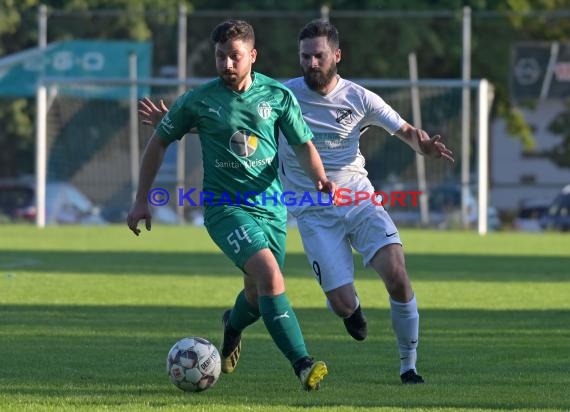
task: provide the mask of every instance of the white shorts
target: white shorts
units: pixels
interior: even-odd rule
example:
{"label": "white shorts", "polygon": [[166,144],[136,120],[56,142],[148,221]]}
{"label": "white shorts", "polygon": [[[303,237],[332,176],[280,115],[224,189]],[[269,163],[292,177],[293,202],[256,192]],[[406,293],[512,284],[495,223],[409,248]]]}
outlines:
{"label": "white shorts", "polygon": [[[297,222],[305,252],[317,281],[325,292],[329,291],[354,281],[354,265],[352,248],[362,255],[364,267],[368,266],[377,251],[388,244],[401,244],[399,234],[395,225],[385,209],[370,202],[366,202],[356,206],[340,206],[315,209],[308,208],[297,216]],[[364,186],[373,194],[374,190],[368,179],[361,178],[355,190],[362,190]]]}

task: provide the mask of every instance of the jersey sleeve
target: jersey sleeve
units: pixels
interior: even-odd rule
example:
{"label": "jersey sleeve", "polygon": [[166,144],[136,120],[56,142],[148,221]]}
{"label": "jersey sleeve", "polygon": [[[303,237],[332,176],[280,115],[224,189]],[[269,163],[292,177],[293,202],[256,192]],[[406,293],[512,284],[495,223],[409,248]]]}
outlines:
{"label": "jersey sleeve", "polygon": [[169,143],[175,140],[179,140],[195,126],[195,120],[196,116],[192,109],[192,91],[178,97],[178,98],[165,115],[157,127],[156,131],[161,140]]}
{"label": "jersey sleeve", "polygon": [[299,103],[291,91],[285,88],[283,98],[282,113],[278,121],[279,128],[289,144],[292,145],[297,145],[305,143],[313,138],[313,134],[303,117]]}
{"label": "jersey sleeve", "polygon": [[400,129],[405,122],[397,112],[378,95],[372,92],[367,90],[364,96],[364,103],[366,110],[365,123],[368,125],[375,125],[383,128],[392,135],[398,130]]}

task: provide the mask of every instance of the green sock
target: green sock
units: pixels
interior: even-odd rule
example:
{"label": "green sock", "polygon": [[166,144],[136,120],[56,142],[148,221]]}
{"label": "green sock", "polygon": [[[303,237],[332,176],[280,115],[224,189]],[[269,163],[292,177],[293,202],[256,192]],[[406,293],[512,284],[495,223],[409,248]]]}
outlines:
{"label": "green sock", "polygon": [[230,315],[229,322],[232,328],[239,332],[243,331],[246,327],[256,322],[261,316],[258,308],[251,306],[246,299],[244,289],[237,295],[235,303]]}
{"label": "green sock", "polygon": [[308,354],[300,327],[295,314],[285,294],[285,293],[275,296],[259,296],[259,302],[261,315],[266,326],[274,342],[281,351],[288,359],[292,365],[298,360],[308,356]]}

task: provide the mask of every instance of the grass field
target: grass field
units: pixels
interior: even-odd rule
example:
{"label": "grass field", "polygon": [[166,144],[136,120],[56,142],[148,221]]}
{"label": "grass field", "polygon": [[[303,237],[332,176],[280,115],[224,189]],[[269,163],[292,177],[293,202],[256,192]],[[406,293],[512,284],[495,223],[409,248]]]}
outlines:
{"label": "grass field", "polygon": [[329,312],[303,254],[297,231],[290,230],[286,271],[288,292],[301,324],[310,352],[328,363],[330,374],[319,392],[305,393],[285,360],[271,342],[261,321],[246,330],[241,361],[234,375],[223,375],[213,389],[199,394],[185,394],[169,382],[163,369],[168,348],[182,336],[201,335],[218,344],[221,338],[220,315],[231,305],[241,285],[241,273],[217,250],[203,229],[157,226],[137,239],[124,227],[54,227],[39,231],[32,227],[4,225],[0,227],[0,411],[143,411],[147,410],[236,411],[425,411],[570,410],[570,235],[495,233],[483,238],[468,232],[403,231],[408,267],[420,308],[421,326],[418,367],[427,384],[405,388],[399,381],[399,359],[389,319],[387,293],[372,271],[364,270],[357,256],[357,288],[369,322],[369,337],[363,342],[354,342],[345,332],[341,321]]}

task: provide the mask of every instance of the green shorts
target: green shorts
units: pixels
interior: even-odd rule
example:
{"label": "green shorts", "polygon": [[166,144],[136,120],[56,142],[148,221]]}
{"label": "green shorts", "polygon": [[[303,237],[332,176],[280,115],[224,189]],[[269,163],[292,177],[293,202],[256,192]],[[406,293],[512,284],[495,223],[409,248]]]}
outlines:
{"label": "green shorts", "polygon": [[245,264],[249,258],[259,251],[266,248],[270,249],[275,257],[280,268],[283,268],[285,257],[286,227],[286,215],[282,217],[278,216],[271,219],[255,216],[239,207],[233,206],[216,206],[205,210],[205,225],[210,236],[226,256],[230,258],[236,266],[243,270]]}

